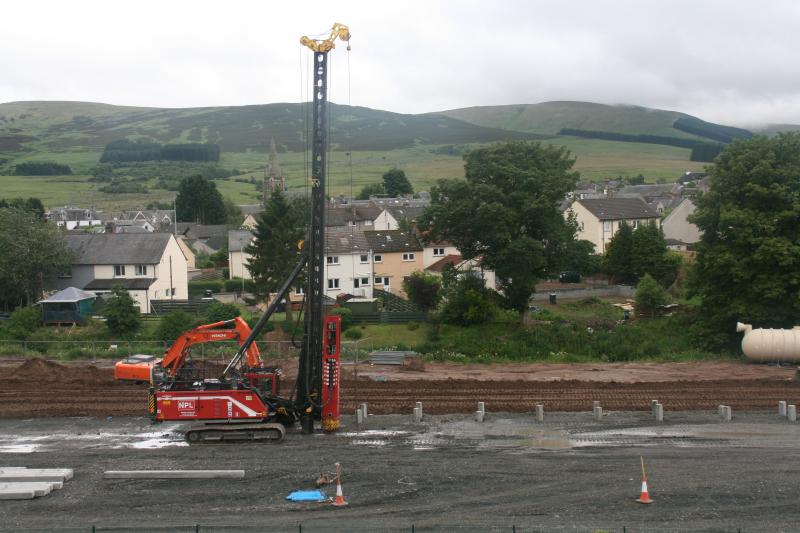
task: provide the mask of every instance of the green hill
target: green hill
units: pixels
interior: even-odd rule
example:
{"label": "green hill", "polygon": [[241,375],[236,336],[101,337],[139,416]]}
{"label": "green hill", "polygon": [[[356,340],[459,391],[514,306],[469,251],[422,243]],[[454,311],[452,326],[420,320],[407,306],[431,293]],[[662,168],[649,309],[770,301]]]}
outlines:
{"label": "green hill", "polygon": [[[218,144],[224,152],[266,152],[273,136],[282,151],[298,152],[307,148],[304,140],[310,121],[310,105],[285,103],[247,106],[169,109],[126,107],[82,102],[14,102],[0,105],[0,153],[11,154],[29,152],[98,151],[111,141],[127,138],[148,138],[162,143],[177,142],[205,142]],[[329,111],[333,149],[378,151],[408,148],[417,145],[435,145],[491,142],[512,139],[534,139],[538,135],[478,126],[442,115],[406,115],[360,107],[351,107],[330,104]]]}
{"label": "green hill", "polygon": [[800,131],[800,125],[796,124],[769,124],[769,125],[754,129],[756,133],[765,135],[769,136],[773,136],[778,133],[783,132]]}
{"label": "green hill", "polygon": [[474,107],[443,111],[443,115],[481,126],[540,134],[558,134],[563,130],[580,130],[590,132],[602,132],[632,135],[644,135],[706,141],[722,141],[726,138],[748,137],[752,134],[746,130],[710,123],[683,113],[626,105],[609,105],[585,102],[556,101],[534,104]]}

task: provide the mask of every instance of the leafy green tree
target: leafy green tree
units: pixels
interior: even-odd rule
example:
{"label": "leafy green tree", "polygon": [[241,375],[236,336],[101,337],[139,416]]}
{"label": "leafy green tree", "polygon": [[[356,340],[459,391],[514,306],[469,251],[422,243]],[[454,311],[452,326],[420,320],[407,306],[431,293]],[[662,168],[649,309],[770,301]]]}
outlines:
{"label": "leafy green tree", "polygon": [[136,332],[140,327],[141,323],[141,319],[138,307],[128,291],[119,286],[112,287],[112,295],[106,302],[105,308],[106,324],[112,334],[122,337],[128,336]]}
{"label": "leafy green tree", "polygon": [[645,274],[638,283],[635,298],[635,306],[638,314],[648,314],[653,317],[657,308],[662,305],[668,303],[668,295],[662,286],[649,274]]}
{"label": "leafy green tree", "polygon": [[413,188],[404,171],[397,168],[392,168],[383,174],[382,178],[385,194],[391,197],[396,197],[408,194],[413,194]]}
{"label": "leafy green tree", "polygon": [[457,325],[466,326],[481,324],[488,322],[497,314],[497,308],[491,291],[485,287],[483,279],[476,273],[468,272],[463,274],[445,294],[445,302],[441,311],[441,320],[446,323]]}
{"label": "leafy green tree", "polygon": [[208,306],[205,313],[207,322],[212,323],[222,321],[231,320],[240,315],[241,312],[239,308],[232,304],[228,304],[216,301]]}
{"label": "leafy green tree", "polygon": [[162,317],[158,327],[155,333],[157,340],[164,341],[170,343],[174,341],[183,333],[193,328],[197,322],[197,318],[185,311],[179,309],[171,312]]}
{"label": "leafy green tree", "polygon": [[357,197],[357,199],[362,200],[368,200],[372,196],[381,196],[386,194],[386,192],[383,183],[374,183],[363,186],[360,192]]}
{"label": "leafy green tree", "polygon": [[232,227],[236,228],[240,227],[245,217],[240,207],[231,200],[227,198],[223,200],[226,214],[225,224]]}
{"label": "leafy green tree", "polygon": [[521,314],[526,310],[536,282],[558,267],[560,259],[553,251],[560,249],[564,240],[574,238],[557,206],[567,192],[573,189],[579,175],[571,170],[575,161],[566,149],[522,141],[513,141],[473,150],[465,155],[465,180],[441,180],[431,191],[432,203],[418,223],[430,240],[446,240],[452,242],[466,259],[479,258],[485,268],[494,270],[503,287],[508,306]]}
{"label": "leafy green tree", "polygon": [[40,327],[42,322],[40,309],[36,306],[19,307],[14,311],[5,327],[8,334],[13,338],[19,340],[23,340]]}
{"label": "leafy green tree", "polygon": [[29,305],[41,298],[44,283],[49,279],[69,269],[71,255],[65,244],[61,231],[53,224],[42,219],[36,211],[14,208],[0,208],[0,304],[14,307],[24,303]]}
{"label": "leafy green tree", "polygon": [[44,219],[45,210],[43,204],[39,198],[30,197],[28,198],[15,198],[8,200],[0,199],[0,209],[5,208],[13,208],[34,213],[39,219]]}
{"label": "leafy green tree", "polygon": [[770,138],[762,136],[735,141],[726,148],[709,168],[710,187],[708,192],[699,196],[695,213],[690,219],[702,231],[691,285],[692,293],[701,296],[699,324],[703,338],[718,346],[737,338],[734,329],[736,321],[748,322],[766,327],[793,327],[800,320],[800,197],[800,134],[793,131]]}
{"label": "leafy green tree", "polygon": [[402,282],[402,286],[410,301],[425,311],[429,311],[436,308],[441,298],[441,286],[442,282],[440,277],[420,271],[416,271],[409,276],[404,278]]}
{"label": "leafy green tree", "polygon": [[342,307],[335,307],[330,310],[329,314],[339,316],[341,317],[341,331],[345,331],[349,329],[353,324],[352,319],[352,310],[348,308]]}
{"label": "leafy green tree", "polygon": [[675,278],[676,273],[681,261],[680,256],[669,252],[662,230],[653,223],[639,225],[633,233],[633,243],[632,270],[637,280],[642,278],[645,274],[649,274],[664,285],[669,285]]}
{"label": "leafy green tree", "polygon": [[221,195],[217,189],[216,184],[206,178],[199,175],[194,175],[181,180],[176,199],[176,215],[179,222],[192,222],[209,225],[220,224],[225,224],[227,215],[224,203]]}
{"label": "leafy green tree", "polygon": [[[287,199],[281,191],[274,191],[265,206],[265,210],[258,217],[253,241],[244,251],[252,256],[247,267],[255,282],[255,286],[258,293],[267,295],[278,290],[299,260],[301,253],[296,243],[305,238],[305,227],[310,215],[310,207],[306,198]],[[286,305],[288,314],[291,306]]]}
{"label": "leafy green tree", "polygon": [[634,241],[633,230],[630,225],[623,221],[609,242],[603,260],[603,270],[616,281],[620,283],[632,283],[636,281],[636,275],[633,267]]}

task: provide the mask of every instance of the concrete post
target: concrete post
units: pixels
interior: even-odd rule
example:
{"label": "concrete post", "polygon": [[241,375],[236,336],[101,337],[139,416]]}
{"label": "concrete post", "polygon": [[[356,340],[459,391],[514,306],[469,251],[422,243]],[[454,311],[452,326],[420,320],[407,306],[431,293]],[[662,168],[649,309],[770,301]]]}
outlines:
{"label": "concrete post", "polygon": [[416,402],[415,405],[415,407],[419,409],[420,413],[421,416],[422,414],[422,402]]}
{"label": "concrete post", "polygon": [[595,420],[598,421],[602,421],[603,413],[602,407],[598,405],[598,406],[593,407],[593,415]]}
{"label": "concrete post", "polygon": [[724,406],[723,415],[723,419],[726,421],[731,421],[732,419],[732,410],[730,406]]}
{"label": "concrete post", "polygon": [[593,401],[593,406],[592,404],[593,409],[594,409],[601,406],[601,405],[600,401]]}
{"label": "concrete post", "polygon": [[478,402],[478,411],[485,413],[485,402],[481,401],[482,402]]}
{"label": "concrete post", "polygon": [[363,423],[363,413],[360,407],[357,410],[356,408],[357,424],[359,425]]}
{"label": "concrete post", "polygon": [[659,403],[657,403],[655,407],[655,420],[659,422],[663,422],[663,405]]}
{"label": "concrete post", "polygon": [[797,421],[797,414],[796,405],[788,405],[787,408],[787,417],[789,421],[793,422]]}
{"label": "concrete post", "polygon": [[543,404],[539,403],[540,404],[536,404],[536,416],[537,422],[543,422],[544,420],[544,408]]}
{"label": "concrete post", "polygon": [[413,422],[418,423],[422,421],[422,411],[420,407],[415,407],[413,410]]}
{"label": "concrete post", "polygon": [[483,422],[484,420],[485,412],[479,410],[475,412],[475,420],[478,422]]}
{"label": "concrete post", "polygon": [[778,404],[778,414],[783,417],[787,416],[787,402],[785,401],[779,401]]}
{"label": "concrete post", "polygon": [[362,413],[363,418],[366,419],[368,414],[367,403],[362,403],[360,406]]}
{"label": "concrete post", "polygon": [[725,406],[723,405],[719,405],[718,408],[718,415],[722,418],[724,418],[725,414]]}
{"label": "concrete post", "polygon": [[656,405],[659,403],[658,400],[654,399],[652,400],[651,401],[651,413],[654,417],[655,416],[656,410]]}

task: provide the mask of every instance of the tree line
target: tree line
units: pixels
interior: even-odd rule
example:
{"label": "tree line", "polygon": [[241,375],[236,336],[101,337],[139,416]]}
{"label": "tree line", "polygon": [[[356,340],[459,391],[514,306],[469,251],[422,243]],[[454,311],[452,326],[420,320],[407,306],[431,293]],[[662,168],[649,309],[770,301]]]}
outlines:
{"label": "tree line", "polygon": [[51,162],[27,162],[15,165],[14,171],[14,175],[29,176],[56,175],[72,175],[72,170],[68,165]]}

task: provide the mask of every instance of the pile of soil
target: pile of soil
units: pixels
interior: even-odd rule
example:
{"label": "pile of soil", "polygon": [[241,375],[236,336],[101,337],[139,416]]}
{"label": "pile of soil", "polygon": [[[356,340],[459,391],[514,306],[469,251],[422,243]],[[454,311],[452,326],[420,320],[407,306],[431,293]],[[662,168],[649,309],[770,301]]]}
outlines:
{"label": "pile of soil", "polygon": [[23,382],[66,383],[79,384],[89,386],[96,386],[101,385],[105,386],[114,385],[113,369],[100,369],[93,365],[83,366],[66,366],[40,358],[34,358],[25,362],[12,371],[5,379],[5,381],[15,383]]}

